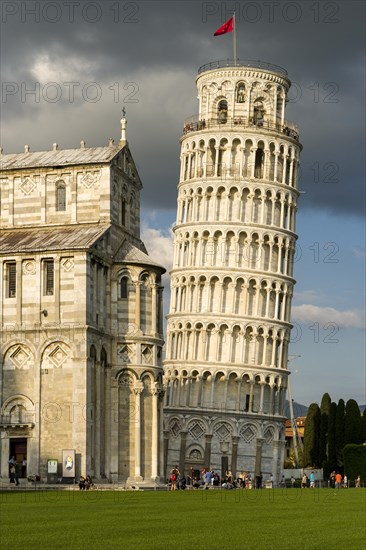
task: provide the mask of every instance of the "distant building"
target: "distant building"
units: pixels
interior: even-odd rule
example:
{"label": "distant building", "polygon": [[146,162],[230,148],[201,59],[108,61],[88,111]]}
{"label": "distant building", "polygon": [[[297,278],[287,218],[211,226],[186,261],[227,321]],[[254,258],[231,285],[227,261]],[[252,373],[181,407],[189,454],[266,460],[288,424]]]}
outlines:
{"label": "distant building", "polygon": [[[287,419],[285,425],[285,438],[286,442],[285,449],[285,459],[289,459],[294,451],[294,438],[292,424],[290,419]],[[305,424],[306,416],[304,417],[297,417],[295,420],[298,439],[300,439],[302,443],[304,438]]]}
{"label": "distant building", "polygon": [[22,154],[2,154],[0,158],[1,220],[0,246],[1,330],[0,364],[1,436],[0,465],[2,477],[8,477],[8,457],[15,455],[19,463],[26,455],[28,473],[46,475],[48,458],[62,461],[62,450],[75,450],[76,475],[86,474],[111,480],[151,481],[163,476],[163,419],[162,350],[163,342],[161,274],[166,270],[149,257],[140,236],[140,193],[142,185],[126,140],[126,121],[123,117],[121,141],[116,147],[111,139],[108,146],[88,148],[82,141],[80,149],[59,150],[55,143],[51,151],[31,152],[27,146]]}

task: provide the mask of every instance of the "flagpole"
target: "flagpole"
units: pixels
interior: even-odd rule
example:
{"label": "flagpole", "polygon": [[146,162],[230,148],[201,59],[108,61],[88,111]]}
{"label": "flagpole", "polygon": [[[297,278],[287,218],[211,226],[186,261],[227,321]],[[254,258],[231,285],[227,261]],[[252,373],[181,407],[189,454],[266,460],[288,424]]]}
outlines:
{"label": "flagpole", "polygon": [[236,22],[235,13],[234,11],[233,18],[233,25],[234,29],[233,36],[233,41],[234,59],[234,65],[236,68],[237,64],[237,60],[236,45]]}

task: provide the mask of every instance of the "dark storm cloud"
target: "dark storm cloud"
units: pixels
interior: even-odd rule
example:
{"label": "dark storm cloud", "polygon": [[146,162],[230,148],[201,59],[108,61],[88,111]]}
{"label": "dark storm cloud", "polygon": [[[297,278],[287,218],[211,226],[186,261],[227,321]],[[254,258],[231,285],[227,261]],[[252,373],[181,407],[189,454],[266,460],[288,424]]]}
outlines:
{"label": "dark storm cloud", "polygon": [[[72,19],[69,3],[60,1],[58,13],[52,2],[2,2],[1,67],[3,83],[16,83],[20,92],[1,96],[1,142],[6,151],[21,151],[24,143],[30,143],[32,150],[49,148],[52,141],[58,141],[62,147],[74,147],[82,137],[91,145],[105,143],[111,134],[117,138],[121,107],[125,105],[128,112],[128,138],[144,182],[144,203],[151,208],[175,208],[179,163],[179,139],[184,118],[197,112],[195,80],[197,67],[203,63],[232,56],[231,35],[213,38],[212,33],[229,15],[235,5],[237,13],[238,56],[242,58],[259,59],[285,66],[293,82],[286,117],[298,124],[303,145],[301,190],[307,191],[301,206],[361,214],[364,202],[364,176],[362,172],[364,145],[363,134],[364,2],[153,2],[74,2]],[[94,103],[83,95],[83,88],[90,82],[96,82],[103,95]],[[40,83],[39,102],[30,95],[21,98],[21,87],[32,87],[37,79]],[[50,81],[57,83],[62,93],[58,101],[53,101],[52,93],[58,90],[46,87]],[[65,82],[77,82],[72,100]],[[38,6],[39,22],[28,11]]]}

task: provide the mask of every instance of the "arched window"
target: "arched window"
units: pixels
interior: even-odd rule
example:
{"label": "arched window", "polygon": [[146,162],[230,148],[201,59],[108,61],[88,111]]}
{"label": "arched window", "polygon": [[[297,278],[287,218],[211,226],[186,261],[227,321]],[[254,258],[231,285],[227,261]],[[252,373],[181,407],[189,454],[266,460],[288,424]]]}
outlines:
{"label": "arched window", "polygon": [[263,104],[261,100],[256,100],[254,104],[254,124],[259,125],[259,126],[263,125],[264,113],[264,109]]}
{"label": "arched window", "polygon": [[127,299],[128,297],[128,278],[126,277],[122,277],[120,281],[120,298],[123,299]]}
{"label": "arched window", "polygon": [[66,209],[66,187],[64,182],[62,181],[58,181],[56,185],[56,211],[65,211]]}
{"label": "arched window", "polygon": [[220,124],[224,124],[227,122],[228,114],[228,105],[226,100],[223,100],[219,102],[218,107],[218,116],[219,122]]}
{"label": "arched window", "polygon": [[245,101],[245,87],[243,83],[239,83],[237,86],[237,88],[236,101],[239,103],[244,103]]}

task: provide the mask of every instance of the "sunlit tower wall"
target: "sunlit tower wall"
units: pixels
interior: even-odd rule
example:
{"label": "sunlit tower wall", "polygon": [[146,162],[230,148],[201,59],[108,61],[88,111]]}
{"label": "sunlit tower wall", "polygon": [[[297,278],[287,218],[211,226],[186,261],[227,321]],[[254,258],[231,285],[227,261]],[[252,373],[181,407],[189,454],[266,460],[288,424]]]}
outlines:
{"label": "sunlit tower wall", "polygon": [[197,79],[199,114],[185,121],[181,143],[181,162],[176,223],[174,229],[174,260],[171,275],[171,302],[167,328],[167,350],[164,370],[167,389],[165,405],[164,455],[166,473],[175,463],[184,472],[211,467],[223,475],[229,470],[234,476],[243,470],[279,478],[282,470],[285,440],[284,415],[288,374],[287,365],[291,325],[290,313],[294,282],[293,267],[296,240],[295,221],[298,193],[297,187],[300,146],[297,126],[285,119],[287,96],[291,84],[286,71],[281,67],[257,61],[235,63],[226,61],[207,64],[199,69]]}

